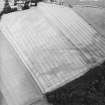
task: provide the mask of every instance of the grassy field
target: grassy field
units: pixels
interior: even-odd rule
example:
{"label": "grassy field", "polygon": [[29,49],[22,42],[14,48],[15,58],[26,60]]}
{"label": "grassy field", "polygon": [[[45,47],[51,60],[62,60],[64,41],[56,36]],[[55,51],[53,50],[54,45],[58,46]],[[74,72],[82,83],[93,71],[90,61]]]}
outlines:
{"label": "grassy field", "polygon": [[93,27],[97,30],[100,34],[105,35],[105,9],[97,8],[83,7],[76,6],[72,9],[75,11],[84,19]]}
{"label": "grassy field", "polygon": [[67,4],[76,5],[89,5],[96,6],[105,7],[105,0],[64,0]]}

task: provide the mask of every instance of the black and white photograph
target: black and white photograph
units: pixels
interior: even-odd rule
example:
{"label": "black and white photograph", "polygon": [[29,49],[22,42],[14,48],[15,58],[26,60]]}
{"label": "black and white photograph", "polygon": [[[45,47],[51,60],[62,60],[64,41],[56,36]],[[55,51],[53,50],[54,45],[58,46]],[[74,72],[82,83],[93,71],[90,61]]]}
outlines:
{"label": "black and white photograph", "polygon": [[0,105],[105,105],[105,0],[0,0]]}

